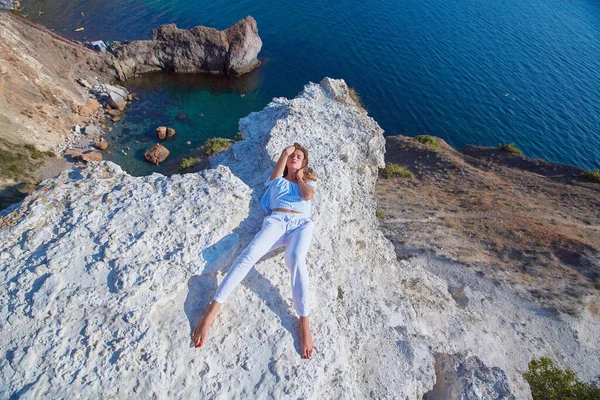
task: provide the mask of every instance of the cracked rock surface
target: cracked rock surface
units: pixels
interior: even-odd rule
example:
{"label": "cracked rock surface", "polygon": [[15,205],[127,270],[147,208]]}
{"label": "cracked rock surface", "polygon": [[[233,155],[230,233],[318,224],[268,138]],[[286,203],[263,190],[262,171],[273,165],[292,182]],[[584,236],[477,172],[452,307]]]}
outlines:
{"label": "cracked rock surface", "polygon": [[[319,84],[310,84],[294,99],[275,98],[265,109],[239,120],[243,139],[212,160],[216,168],[187,175],[132,177],[110,162],[93,163],[82,170],[71,170],[43,183],[30,197],[0,214],[0,330],[0,381],[0,397],[76,397],[241,398],[420,398],[433,389],[436,379],[436,354],[466,354],[479,357],[469,370],[493,371],[503,392],[526,399],[529,390],[520,375],[530,355],[551,351],[598,372],[597,318],[575,324],[559,323],[490,284],[478,280],[457,266],[440,259],[397,260],[393,246],[378,229],[374,189],[379,167],[383,166],[385,140],[377,123],[351,101],[345,82],[326,78]],[[291,301],[290,279],[281,251],[266,255],[221,308],[204,349],[193,349],[190,334],[234,258],[260,228],[264,214],[258,203],[266,181],[282,149],[295,141],[306,146],[319,179],[313,203],[314,238],[308,257],[312,302],[311,322],[316,348],[312,361],[299,358],[298,325]],[[446,281],[435,269],[448,269]],[[568,336],[577,328],[579,340]]]}

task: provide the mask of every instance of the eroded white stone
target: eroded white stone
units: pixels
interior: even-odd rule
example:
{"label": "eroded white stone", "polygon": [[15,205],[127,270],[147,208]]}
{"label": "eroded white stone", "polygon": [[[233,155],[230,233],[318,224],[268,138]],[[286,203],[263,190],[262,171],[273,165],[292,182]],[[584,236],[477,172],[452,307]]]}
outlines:
{"label": "eroded white stone", "polygon": [[[326,79],[320,85],[308,84],[295,100],[277,98],[264,109],[239,121],[244,139],[213,160],[216,169],[167,178],[157,174],[140,178],[131,177],[111,162],[90,165],[85,169],[68,171],[46,182],[20,205],[4,212],[0,218],[0,317],[0,347],[5,353],[0,366],[0,396],[50,397],[189,398],[421,398],[435,383],[434,353],[462,353],[480,358],[482,368],[499,367],[505,371],[517,399],[529,396],[526,384],[520,376],[531,357],[551,354],[578,372],[586,368],[591,374],[599,372],[598,316],[572,324],[548,315],[459,265],[425,257],[398,262],[391,243],[378,231],[374,190],[378,167],[383,166],[384,140],[380,126],[350,100],[345,82]],[[265,257],[232,294],[214,324],[205,349],[191,348],[190,333],[233,259],[260,228],[264,213],[257,202],[265,189],[263,185],[282,149],[295,141],[307,146],[319,179],[313,206],[315,234],[308,258],[313,303],[311,321],[316,348],[312,361],[302,360],[298,353],[297,320],[292,306],[289,276],[281,251]],[[459,284],[468,301],[457,304],[448,288]],[[448,272],[445,279],[424,269],[426,261]],[[585,344],[573,337],[574,325]]]}

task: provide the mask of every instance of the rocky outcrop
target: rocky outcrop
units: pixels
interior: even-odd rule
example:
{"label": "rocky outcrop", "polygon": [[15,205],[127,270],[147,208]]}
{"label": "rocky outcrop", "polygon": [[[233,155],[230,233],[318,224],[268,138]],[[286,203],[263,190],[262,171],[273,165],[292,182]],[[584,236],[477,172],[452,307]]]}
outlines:
{"label": "rocky outcrop", "polygon": [[137,74],[158,70],[162,70],[186,73],[199,72],[219,74],[241,75],[255,68],[259,63],[257,56],[262,46],[262,42],[258,34],[256,23],[253,17],[248,16],[227,29],[220,31],[210,27],[198,26],[188,30],[180,29],[174,24],[164,25],[152,30],[152,40],[143,40],[133,41],[122,46],[116,50],[117,61],[115,67],[122,80],[127,79]]}
{"label": "rocky outcrop", "polygon": [[[191,396],[250,395],[263,398],[286,392],[291,396],[312,398],[421,396],[434,385],[433,356],[413,329],[399,329],[415,317],[403,298],[393,295],[401,281],[390,279],[381,287],[378,282],[386,275],[401,276],[391,245],[378,233],[373,192],[378,167],[382,165],[384,142],[381,129],[365,112],[334,100],[335,95],[319,85],[308,85],[303,94],[294,100],[276,99],[264,111],[250,115],[239,123],[246,140],[239,142],[216,160],[224,165],[212,170],[167,178],[157,174],[134,179],[112,163],[92,164],[88,169],[67,171],[47,182],[17,207],[5,212],[0,223],[0,278],[8,284],[0,286],[1,348],[9,352],[9,362],[0,365],[0,398],[19,393],[60,397],[70,393],[96,397],[125,396],[187,397]],[[314,300],[313,325],[319,355],[307,363],[297,354],[297,327],[290,299],[289,277],[280,251],[266,258],[230,298],[205,350],[191,349],[190,333],[231,261],[259,228],[263,215],[257,200],[264,189],[263,183],[283,147],[296,140],[309,146],[320,180],[314,211],[316,233],[309,257]],[[388,298],[405,305],[392,311],[381,300]],[[346,291],[343,299],[338,298],[338,287]]]}
{"label": "rocky outcrop", "polygon": [[[0,368],[0,396],[66,397],[75,393],[82,397],[205,397],[280,397],[282,393],[292,398],[421,398],[433,389],[441,369],[435,354],[468,353],[472,358],[469,392],[528,398],[528,388],[521,376],[532,356],[551,354],[569,366],[593,376],[600,372],[599,316],[588,315],[580,320],[561,321],[464,267],[438,258],[398,260],[392,245],[379,230],[374,189],[379,167],[383,166],[385,141],[379,125],[348,98],[345,82],[326,78],[321,84],[309,84],[296,99],[275,98],[266,108],[239,121],[243,139],[212,159],[215,169],[185,175],[132,177],[110,162],[90,164],[86,169],[63,172],[59,177],[46,181],[22,203],[0,214],[0,293],[0,349],[6,349]],[[313,210],[315,233],[308,257],[313,309],[310,317],[317,349],[311,361],[302,360],[298,353],[297,321],[292,306],[288,272],[280,250],[265,257],[232,294],[212,328],[206,348],[193,350],[189,335],[230,264],[260,228],[264,214],[258,203],[268,177],[282,149],[294,141],[308,146],[319,179]],[[456,275],[451,283],[432,272],[437,268]],[[501,383],[495,393],[492,381]]]}
{"label": "rocky outcrop", "polygon": [[506,374],[498,367],[488,368],[478,357],[468,357],[464,354],[436,354],[436,384],[433,389],[424,395],[423,400],[469,400],[492,399],[515,400],[515,396],[510,391]]}

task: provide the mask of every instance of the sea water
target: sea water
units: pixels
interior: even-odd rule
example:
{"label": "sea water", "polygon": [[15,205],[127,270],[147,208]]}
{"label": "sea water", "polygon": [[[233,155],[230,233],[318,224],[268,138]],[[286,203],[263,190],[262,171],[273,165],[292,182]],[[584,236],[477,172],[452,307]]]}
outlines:
{"label": "sea water", "polygon": [[175,23],[180,29],[203,25],[224,29],[249,14],[256,19],[264,47],[258,57],[264,64],[242,79],[171,75],[151,75],[126,84],[140,99],[132,103],[124,119],[116,124],[110,135],[112,158],[130,172],[139,175],[161,170],[142,161],[143,150],[155,141],[155,128],[160,125],[174,126],[178,135],[165,143],[175,157],[186,156],[210,137],[235,137],[239,118],[261,109],[274,97],[294,97],[308,81],[318,82],[324,77],[342,78],[357,91],[369,113],[389,135],[410,135],[429,134],[441,137],[456,147],[471,144],[490,146],[512,142],[528,156],[574,165],[587,169],[600,168],[600,4],[594,0],[499,0],[495,1],[451,0],[299,1],[251,1],[127,0],[116,3],[103,1],[23,0],[23,11],[29,18],[75,40],[126,40],[151,38],[151,29],[166,23]]}

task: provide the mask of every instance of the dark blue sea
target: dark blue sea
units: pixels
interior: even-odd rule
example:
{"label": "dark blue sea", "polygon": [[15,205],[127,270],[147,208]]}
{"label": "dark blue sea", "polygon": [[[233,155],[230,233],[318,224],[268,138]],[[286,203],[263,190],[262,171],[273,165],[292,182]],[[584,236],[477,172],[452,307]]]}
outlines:
{"label": "dark blue sea", "polygon": [[[294,97],[308,81],[318,82],[325,76],[343,79],[359,93],[369,113],[389,135],[402,134],[412,136],[426,133],[442,137],[455,147],[471,144],[490,146],[512,142],[528,156],[593,169],[600,168],[600,3],[596,0],[504,0],[486,1],[462,0],[288,1],[251,1],[127,0],[116,2],[94,0],[74,1],[23,0],[24,12],[29,18],[73,39],[101,39],[124,40],[149,38],[151,29],[168,22],[183,28],[204,25],[222,29],[251,14],[257,21],[264,48],[258,57],[264,62],[259,69],[239,79],[180,76],[166,74],[150,76],[127,84],[141,98],[130,107],[127,117],[112,129],[113,159],[134,175],[162,170],[141,162],[141,152],[153,141],[156,125],[167,124],[175,127],[179,134],[166,145],[177,156],[185,156],[210,137],[235,137],[239,118],[261,109],[275,96]],[[127,156],[116,150],[128,147]],[[73,32],[77,27],[85,27],[84,32]]]}

